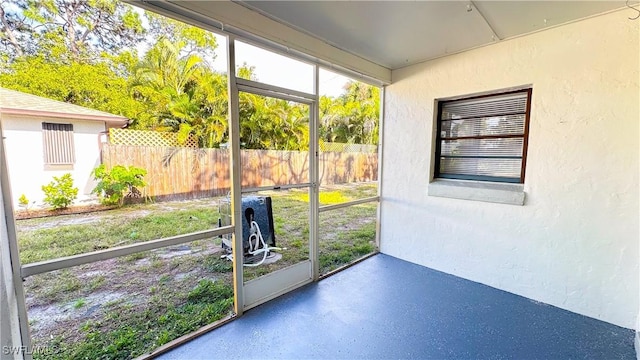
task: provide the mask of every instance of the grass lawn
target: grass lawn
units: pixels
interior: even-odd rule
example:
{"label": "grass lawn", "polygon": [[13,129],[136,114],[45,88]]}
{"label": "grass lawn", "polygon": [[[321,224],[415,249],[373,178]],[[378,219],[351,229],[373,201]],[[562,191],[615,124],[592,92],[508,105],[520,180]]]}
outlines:
{"label": "grass lawn", "polygon": [[[174,339],[231,314],[233,302],[231,262],[221,259],[220,238],[189,243],[29,277],[24,284],[34,345],[56,350],[38,357],[44,359],[126,359],[146,353]],[[219,198],[185,201],[134,205],[119,209],[87,214],[17,221],[18,238],[22,263],[29,263],[217,227]],[[331,271],[375,250],[376,202],[320,213],[320,273]],[[308,217],[308,194],[300,189],[280,192],[263,193],[272,197],[277,246],[286,248],[280,260],[272,264],[244,269],[245,281],[308,259],[309,230]],[[322,189],[319,201],[324,205],[376,195],[376,184],[352,184]]]}

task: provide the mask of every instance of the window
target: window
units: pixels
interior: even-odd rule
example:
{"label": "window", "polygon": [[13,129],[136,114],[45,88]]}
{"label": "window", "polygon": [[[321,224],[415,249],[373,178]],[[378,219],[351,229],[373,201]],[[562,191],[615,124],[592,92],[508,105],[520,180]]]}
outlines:
{"label": "window", "polygon": [[44,163],[48,165],[64,165],[73,164],[75,161],[75,155],[73,137],[73,124],[67,124],[49,123],[43,122],[42,125],[44,154]]}
{"label": "window", "polygon": [[440,101],[438,108],[435,173],[435,178],[473,180],[495,182],[520,183],[524,182],[531,94],[531,89],[445,101]]}

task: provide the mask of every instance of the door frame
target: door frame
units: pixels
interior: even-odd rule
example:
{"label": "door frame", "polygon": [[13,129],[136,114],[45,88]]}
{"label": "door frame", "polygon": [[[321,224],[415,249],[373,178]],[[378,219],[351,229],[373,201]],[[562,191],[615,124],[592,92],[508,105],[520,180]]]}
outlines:
{"label": "door frame", "polygon": [[[227,36],[229,113],[230,117],[229,132],[229,139],[231,151],[230,161],[232,185],[231,190],[231,208],[234,231],[232,239],[233,249],[234,304],[236,315],[240,316],[243,311],[317,280],[319,276],[318,254],[319,189],[318,126],[319,108],[318,104],[319,96],[319,66],[313,63],[313,94],[236,77],[235,44],[235,36]],[[241,205],[242,201],[242,167],[240,155],[240,138],[239,95],[240,91],[309,105],[309,182],[295,187],[309,187],[309,260],[278,270],[245,283],[243,274],[242,215]]]}

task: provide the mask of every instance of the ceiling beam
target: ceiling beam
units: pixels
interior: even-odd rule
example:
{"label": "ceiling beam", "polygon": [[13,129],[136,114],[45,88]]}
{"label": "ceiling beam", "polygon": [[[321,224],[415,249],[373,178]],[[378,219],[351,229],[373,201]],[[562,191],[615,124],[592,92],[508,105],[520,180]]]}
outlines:
{"label": "ceiling beam", "polygon": [[499,41],[503,39],[499,36],[498,36],[492,25],[476,5],[473,0],[470,0],[470,5],[472,9],[478,12],[478,13],[487,25],[489,28],[492,34],[492,39],[495,41]]}

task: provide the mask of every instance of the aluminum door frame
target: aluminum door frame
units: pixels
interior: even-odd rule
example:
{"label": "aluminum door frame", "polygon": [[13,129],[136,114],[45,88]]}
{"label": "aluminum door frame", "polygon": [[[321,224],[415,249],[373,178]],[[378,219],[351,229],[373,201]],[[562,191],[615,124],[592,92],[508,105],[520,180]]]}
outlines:
{"label": "aluminum door frame", "polygon": [[[234,225],[233,244],[233,261],[235,310],[237,315],[241,315],[243,311],[263,303],[318,279],[319,275],[318,258],[318,217],[319,212],[318,149],[318,84],[319,70],[318,65],[312,64],[314,72],[313,81],[314,94],[307,93],[236,77],[235,50],[235,37],[229,36],[227,41],[230,131],[232,182],[231,195],[232,221]],[[309,207],[309,259],[262,276],[245,283],[243,278],[242,225],[241,203],[242,199],[240,149],[239,91],[305,104],[309,106],[309,182],[294,187],[308,187],[310,196]]]}

